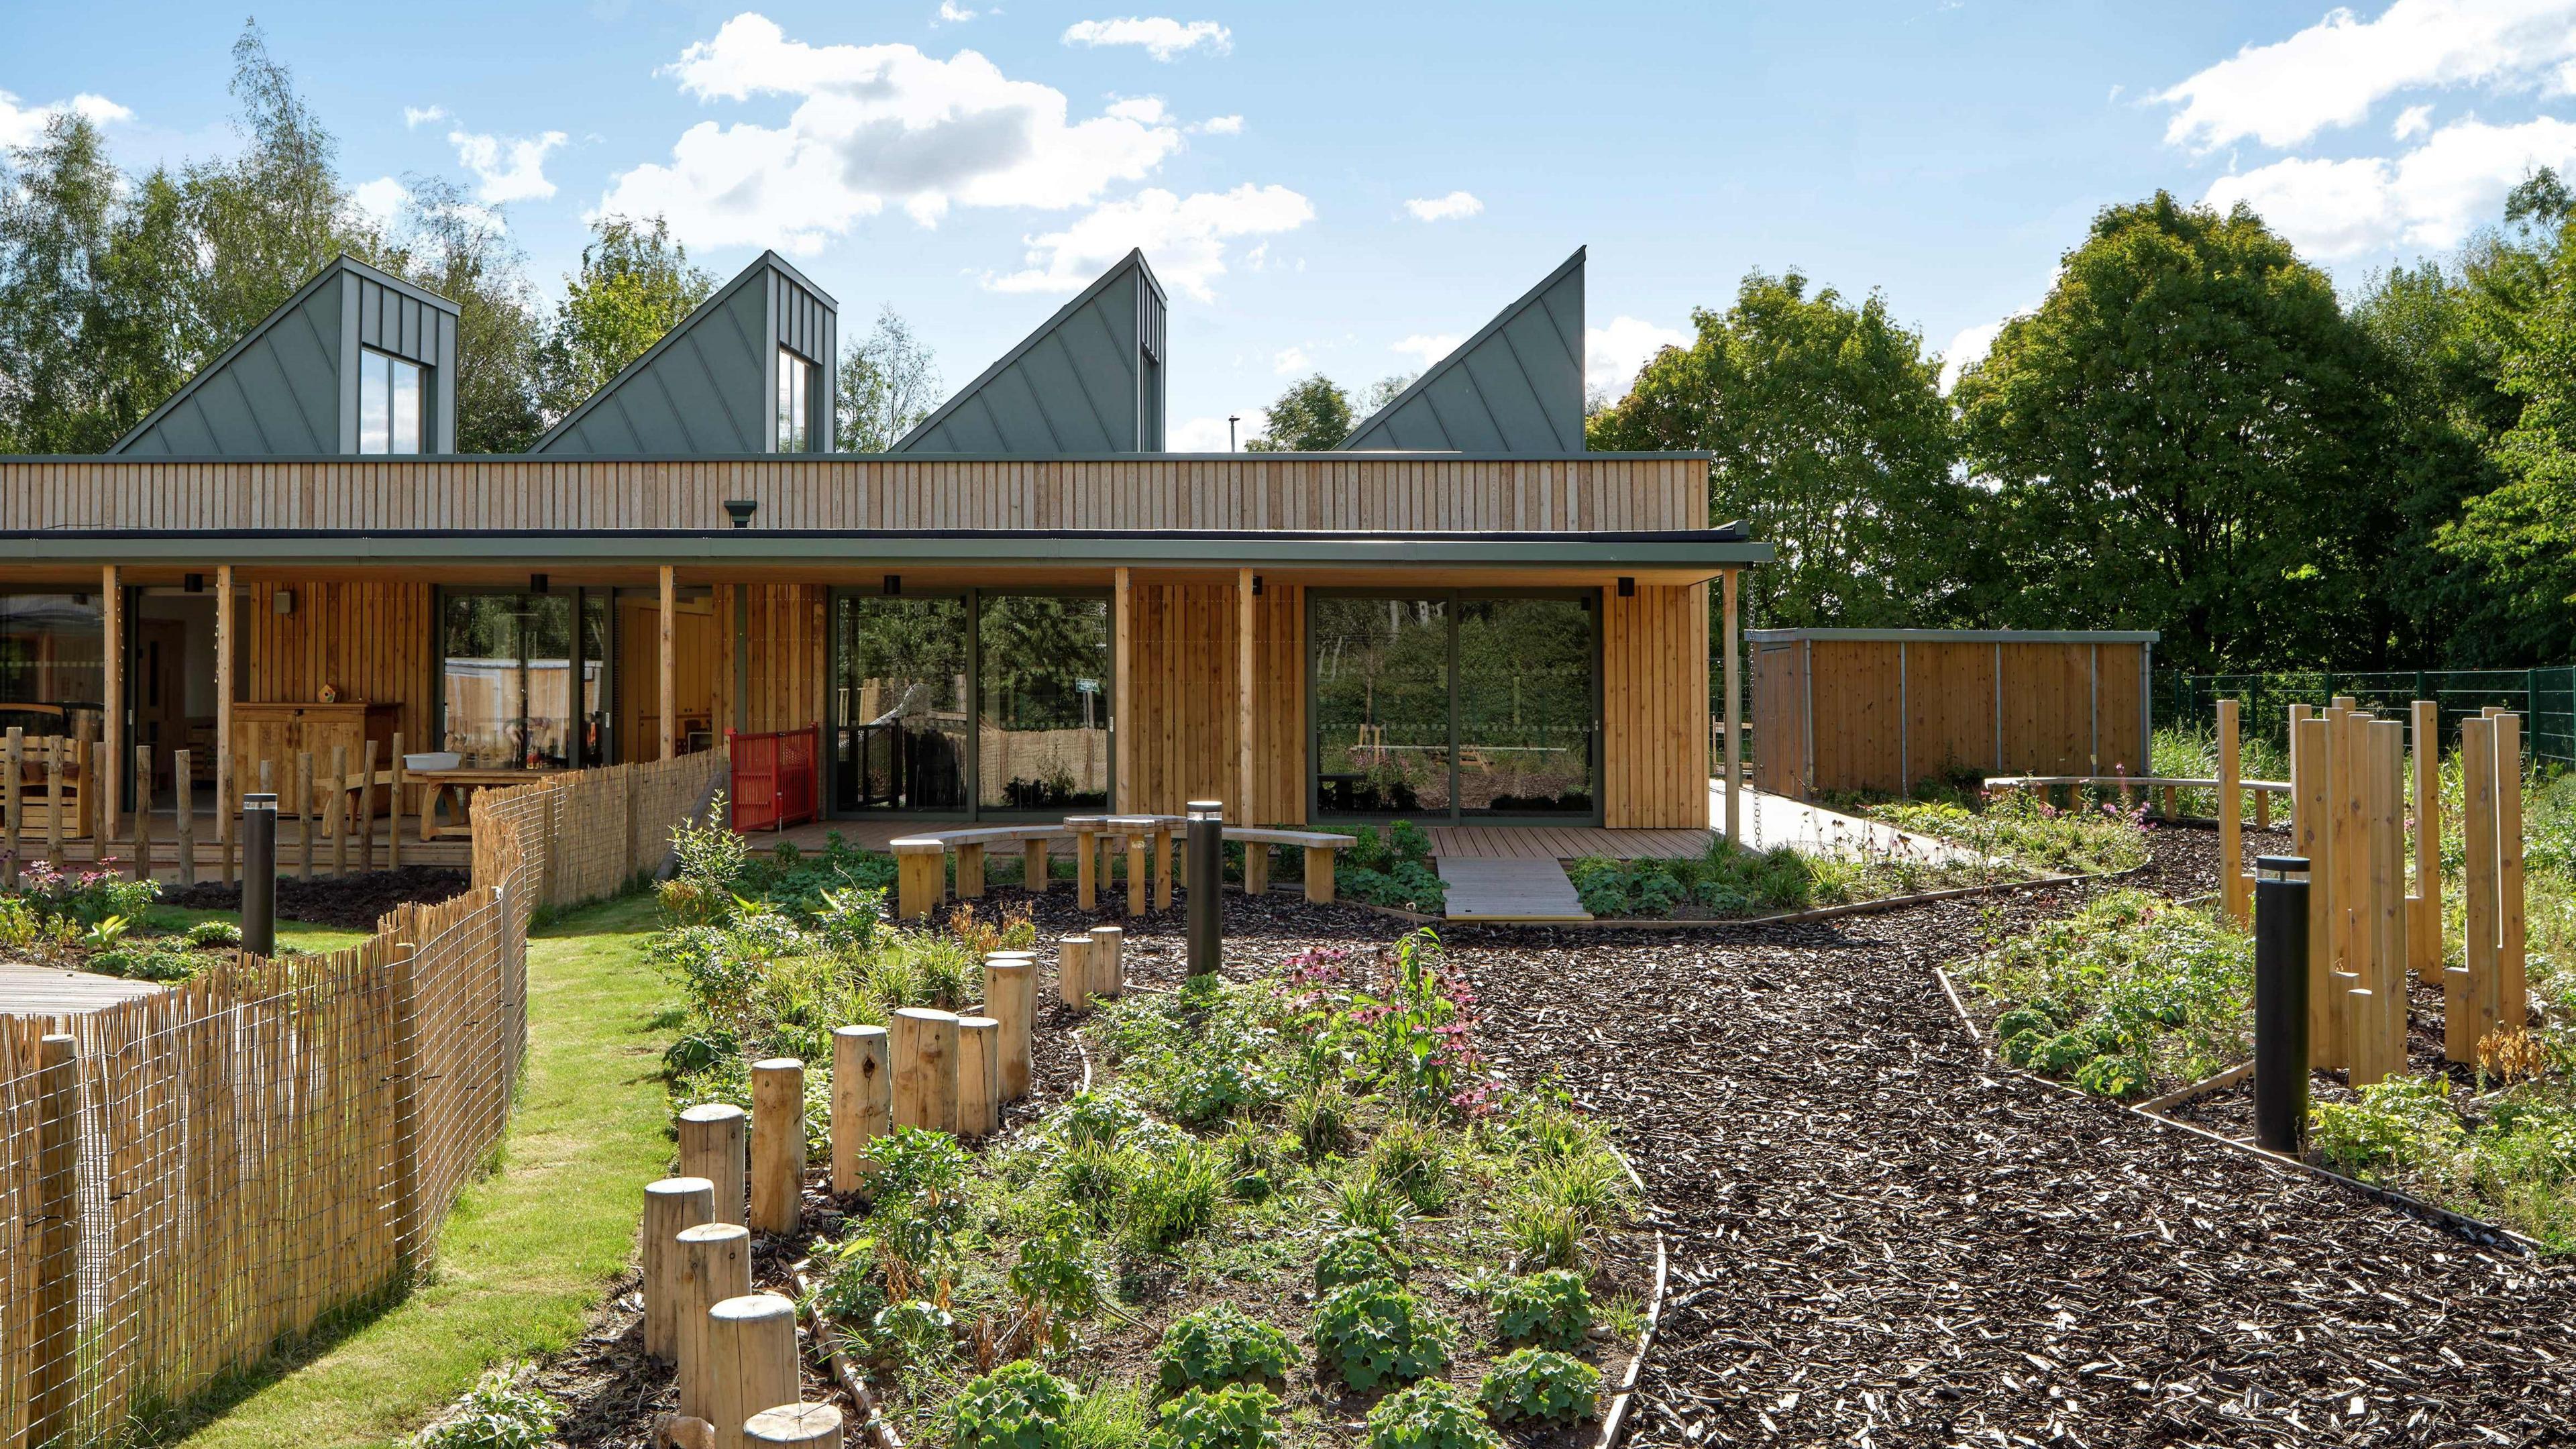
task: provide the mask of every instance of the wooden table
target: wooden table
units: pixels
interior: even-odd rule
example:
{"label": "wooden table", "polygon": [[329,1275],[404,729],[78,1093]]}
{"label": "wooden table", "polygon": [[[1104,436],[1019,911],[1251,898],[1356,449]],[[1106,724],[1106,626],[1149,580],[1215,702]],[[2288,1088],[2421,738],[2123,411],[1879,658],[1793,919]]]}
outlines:
{"label": "wooden table", "polygon": [[[470,795],[479,789],[511,787],[563,771],[546,769],[459,769],[439,771],[407,771],[405,781],[423,786],[420,814],[420,839],[427,841],[451,834],[470,834]],[[445,826],[436,825],[438,801],[452,791],[454,796],[453,823]]]}

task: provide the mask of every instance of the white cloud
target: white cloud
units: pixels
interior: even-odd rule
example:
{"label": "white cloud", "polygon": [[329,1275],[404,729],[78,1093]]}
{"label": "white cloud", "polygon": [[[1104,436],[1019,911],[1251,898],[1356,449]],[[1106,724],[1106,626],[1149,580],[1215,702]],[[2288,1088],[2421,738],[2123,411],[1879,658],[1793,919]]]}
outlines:
{"label": "white cloud", "polygon": [[2480,221],[2496,215],[2508,190],[2542,165],[2565,170],[2576,164],[2576,122],[2543,118],[2504,127],[2468,119],[2439,128],[2420,146],[2398,157],[2333,160],[2293,157],[2215,181],[2206,195],[2210,204],[2223,209],[2243,201],[2306,254],[2329,259],[2409,247],[2440,249],[2458,245]]}
{"label": "white cloud", "polygon": [[1292,346],[1275,353],[1273,361],[1273,372],[1279,375],[1290,375],[1305,371],[1309,365],[1309,359],[1302,347]]}
{"label": "white cloud", "polygon": [[2249,136],[2275,148],[2295,145],[2330,127],[2359,124],[2379,99],[2413,88],[2476,85],[2518,89],[2550,80],[2556,89],[2568,89],[2562,67],[2576,60],[2576,4],[2568,0],[2394,0],[2378,18],[2366,22],[2340,6],[2312,26],[2272,45],[2250,46],[2153,97],[2179,107],[2167,126],[2166,141],[2205,151]]}
{"label": "white cloud", "polygon": [[1982,360],[1991,348],[2008,318],[1964,328],[1955,335],[1943,353],[1939,387],[1945,396],[1953,389],[1964,370]]}
{"label": "white cloud", "polygon": [[489,204],[548,199],[556,193],[557,186],[543,176],[542,168],[547,152],[566,143],[568,137],[562,131],[549,131],[534,137],[509,138],[458,131],[450,132],[447,138],[456,148],[460,163],[479,179],[478,198]]}
{"label": "white cloud", "polygon": [[1463,219],[1478,215],[1485,209],[1481,199],[1463,190],[1455,190],[1442,197],[1409,199],[1403,204],[1414,219],[1425,222]]}
{"label": "white cloud", "polygon": [[2392,129],[2393,138],[2402,142],[2430,130],[2430,119],[2433,108],[2431,104],[2418,104],[2407,108],[2401,112]]}
{"label": "white cloud", "polygon": [[1143,247],[1159,277],[1198,300],[1213,299],[1212,280],[1226,272],[1226,247],[1233,238],[1293,231],[1316,216],[1307,197],[1282,186],[1245,183],[1223,193],[1196,193],[1184,198],[1162,188],[1148,188],[1127,199],[1102,204],[1060,231],[1027,239],[1027,269],[984,279],[994,291],[1070,292],[1080,288],[1133,248]]}
{"label": "white cloud", "polygon": [[443,107],[434,104],[426,107],[404,106],[403,113],[406,129],[415,129],[422,124],[450,120],[452,115]]}
{"label": "white cloud", "polygon": [[1193,49],[1204,47],[1214,54],[1225,54],[1231,51],[1231,32],[1224,26],[1212,21],[1181,22],[1167,17],[1132,18],[1079,21],[1062,34],[1062,44],[1093,46],[1133,45],[1142,47],[1157,61],[1168,62]]}
{"label": "white cloud", "polygon": [[1625,315],[1615,317],[1606,327],[1586,328],[1585,352],[1587,388],[1609,393],[1614,399],[1625,395],[1642,366],[1664,346],[1688,347],[1693,339],[1688,333]]}
{"label": "white cloud", "polygon": [[105,97],[91,93],[79,93],[67,102],[38,106],[24,106],[15,95],[0,89],[0,147],[29,146],[39,140],[47,124],[57,115],[67,112],[78,114],[101,126],[132,120],[133,111]]}
{"label": "white cloud", "polygon": [[941,0],[934,23],[962,23],[976,19],[981,12],[958,5],[954,0]]}
{"label": "white cloud", "polygon": [[1389,350],[1418,359],[1418,365],[1426,367],[1451,353],[1465,338],[1460,334],[1413,334],[1393,344]]}
{"label": "white cloud", "polygon": [[1160,125],[1168,119],[1165,105],[1159,98],[1150,96],[1122,99],[1114,102],[1105,108],[1105,114],[1116,118],[1133,121],[1149,126]]}
{"label": "white cloud", "polygon": [[[1225,452],[1229,446],[1229,422],[1222,416],[1192,418],[1167,428],[1165,447],[1171,452]],[[1250,436],[1259,432],[1262,425],[1257,415],[1239,421],[1236,428],[1249,427],[1241,436]]]}
{"label": "white cloud", "polygon": [[613,178],[599,212],[667,216],[676,235],[694,245],[751,244],[808,253],[892,201],[927,226],[953,206],[1066,208],[1091,203],[1112,183],[1142,179],[1182,143],[1177,125],[1111,113],[1071,123],[1064,94],[1042,84],[1011,79],[970,49],[942,61],[900,44],[811,46],[791,40],[769,19],[747,12],[728,21],[713,38],[690,45],[667,72],[699,100],[743,101],[758,93],[801,98],[784,126],[699,122],[676,141],[669,163],[640,165]]}
{"label": "white cloud", "polygon": [[1193,130],[1201,133],[1221,135],[1234,135],[1242,133],[1245,118],[1238,114],[1210,118],[1194,126]]}
{"label": "white cloud", "polygon": [[363,215],[380,228],[390,226],[399,215],[410,196],[406,187],[395,177],[385,176],[357,185],[351,192],[352,201]]}

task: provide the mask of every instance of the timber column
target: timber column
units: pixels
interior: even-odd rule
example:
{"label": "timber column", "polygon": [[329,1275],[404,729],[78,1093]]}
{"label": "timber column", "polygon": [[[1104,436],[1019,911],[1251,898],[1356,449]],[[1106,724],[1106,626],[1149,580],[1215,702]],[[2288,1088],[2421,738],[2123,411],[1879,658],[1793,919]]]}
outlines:
{"label": "timber column", "polygon": [[[1132,714],[1135,612],[1131,569],[1119,566],[1114,573],[1112,714],[1113,746],[1113,793],[1110,813],[1131,812],[1137,800],[1132,745],[1136,723]],[[1089,837],[1078,837],[1088,860]],[[1088,899],[1082,906],[1089,909]]]}
{"label": "timber column", "polygon": [[1740,570],[1729,568],[1721,573],[1723,644],[1723,703],[1724,833],[1730,846],[1741,846],[1739,785],[1741,748],[1739,717],[1740,681],[1738,595]]}
{"label": "timber column", "polygon": [[[1254,776],[1256,624],[1258,582],[1251,569],[1238,570],[1238,716],[1237,787],[1234,793],[1233,819],[1246,827],[1259,824],[1252,812]],[[1204,883],[1213,890],[1214,880]]]}
{"label": "timber column", "polygon": [[658,759],[669,760],[676,755],[675,614],[675,580],[673,566],[663,565],[658,570],[659,635],[658,650]]}
{"label": "timber column", "polygon": [[106,853],[122,809],[124,685],[123,612],[119,567],[111,564],[102,566],[103,696],[103,759],[93,759],[91,766],[94,782],[103,786],[103,806],[93,844],[93,859]]}

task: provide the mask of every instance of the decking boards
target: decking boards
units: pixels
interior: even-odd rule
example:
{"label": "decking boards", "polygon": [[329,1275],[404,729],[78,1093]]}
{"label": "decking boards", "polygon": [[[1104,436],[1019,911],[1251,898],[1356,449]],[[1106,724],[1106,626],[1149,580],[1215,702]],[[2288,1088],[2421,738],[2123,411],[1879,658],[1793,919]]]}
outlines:
{"label": "decking boards", "polygon": [[1494,857],[1447,855],[1438,858],[1439,873],[1447,886],[1446,919],[1461,922],[1579,922],[1593,919],[1582,906],[1561,864],[1553,858]]}

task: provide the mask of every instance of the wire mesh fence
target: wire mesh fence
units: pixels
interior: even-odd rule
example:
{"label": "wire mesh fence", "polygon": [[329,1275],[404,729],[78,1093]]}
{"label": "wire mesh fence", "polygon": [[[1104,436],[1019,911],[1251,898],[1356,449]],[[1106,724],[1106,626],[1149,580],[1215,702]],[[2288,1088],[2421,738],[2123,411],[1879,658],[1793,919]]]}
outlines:
{"label": "wire mesh fence", "polygon": [[48,1449],[100,1443],[352,1308],[404,1290],[427,1264],[450,1205],[501,1135],[527,1039],[526,938],[533,911],[605,895],[658,863],[673,825],[697,813],[715,786],[718,756],[703,754],[655,764],[612,767],[486,793],[475,800],[471,886],[445,904],[400,907],[361,945],[324,956],[238,957],[175,989],[76,1016],[0,1018],[0,1449]]}
{"label": "wire mesh fence", "polygon": [[2458,720],[2496,706],[2524,716],[2525,748],[2531,758],[2576,765],[2576,665],[2516,670],[2392,671],[2344,672],[2326,670],[2236,674],[2171,674],[2158,677],[2157,723],[2213,728],[2217,700],[2231,697],[2243,702],[2245,728],[2284,744],[2289,704],[2328,705],[2336,696],[2350,696],[2365,709],[2402,711],[2415,699],[2438,702],[2444,738],[2455,738]]}

